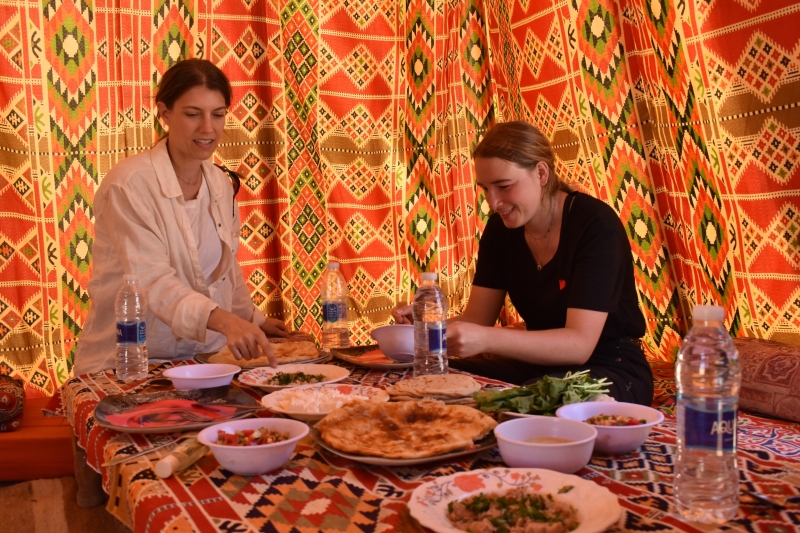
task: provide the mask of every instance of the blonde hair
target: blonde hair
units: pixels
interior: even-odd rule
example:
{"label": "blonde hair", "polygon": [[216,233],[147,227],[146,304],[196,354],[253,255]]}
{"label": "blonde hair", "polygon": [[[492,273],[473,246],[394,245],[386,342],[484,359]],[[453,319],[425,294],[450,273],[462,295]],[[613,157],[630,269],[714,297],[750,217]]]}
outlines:
{"label": "blonde hair", "polygon": [[524,121],[499,122],[489,129],[472,153],[472,158],[499,158],[513,163],[525,169],[534,169],[538,163],[542,162],[547,165],[549,173],[548,181],[543,187],[543,197],[552,197],[560,190],[570,193],[572,189],[555,173],[553,149],[548,139],[540,130]]}

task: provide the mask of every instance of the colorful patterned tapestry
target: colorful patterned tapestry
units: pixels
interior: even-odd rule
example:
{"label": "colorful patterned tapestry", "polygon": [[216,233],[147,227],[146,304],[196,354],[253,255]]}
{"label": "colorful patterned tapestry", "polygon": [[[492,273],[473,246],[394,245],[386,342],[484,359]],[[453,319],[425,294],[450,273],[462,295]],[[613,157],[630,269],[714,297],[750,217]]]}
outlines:
{"label": "colorful patterned tapestry", "polygon": [[0,372],[23,378],[33,395],[51,395],[71,374],[71,358],[90,304],[85,287],[92,274],[93,195],[106,173],[120,159],[149,148],[158,136],[154,121],[153,89],[166,68],[183,57],[207,57],[222,67],[233,82],[234,98],[217,160],[243,175],[240,257],[255,302],[271,316],[282,317],[296,329],[320,332],[319,280],[327,260],[339,260],[350,287],[351,343],[366,344],[373,326],[388,322],[390,308],[412,295],[421,271],[437,270],[454,312],[461,310],[469,293],[477,244],[488,210],[474,186],[469,154],[481,132],[494,121],[524,118],[539,125],[558,147],[558,172],[616,208],[631,235],[642,307],[649,321],[647,341],[651,358],[670,359],[686,326],[687,311],[695,303],[723,303],[732,332],[797,342],[800,332],[797,158],[800,130],[797,118],[800,8],[787,0],[592,1],[496,0],[296,0],[25,1],[0,3]]}
{"label": "colorful patterned tapestry", "polygon": [[490,53],[499,120],[518,118],[534,122],[552,139],[558,153],[558,173],[615,207],[627,229],[633,249],[640,303],[648,320],[646,343],[650,358],[672,359],[695,304],[723,304],[731,333],[800,343],[800,171],[800,130],[798,69],[800,62],[800,4],[790,0],[574,0],[555,2],[528,0],[486,0],[490,38]]}

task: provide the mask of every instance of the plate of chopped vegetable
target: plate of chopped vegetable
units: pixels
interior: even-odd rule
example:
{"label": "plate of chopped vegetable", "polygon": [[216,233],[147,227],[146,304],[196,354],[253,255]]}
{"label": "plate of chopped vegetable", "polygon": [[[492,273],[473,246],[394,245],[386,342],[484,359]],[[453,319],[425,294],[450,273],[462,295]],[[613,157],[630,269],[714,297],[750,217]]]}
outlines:
{"label": "plate of chopped vegetable", "polygon": [[277,368],[265,367],[256,368],[242,373],[238,378],[240,383],[262,389],[268,392],[273,392],[302,385],[335,383],[345,378],[351,373],[348,369],[334,365],[324,364],[285,364]]}
{"label": "plate of chopped vegetable", "polygon": [[514,526],[522,528],[518,531],[542,531],[584,533],[600,533],[619,521],[622,510],[617,497],[606,488],[579,477],[543,469],[521,468],[495,468],[461,472],[437,478],[415,488],[408,505],[411,515],[424,526],[439,533],[457,533],[463,531],[510,532]]}

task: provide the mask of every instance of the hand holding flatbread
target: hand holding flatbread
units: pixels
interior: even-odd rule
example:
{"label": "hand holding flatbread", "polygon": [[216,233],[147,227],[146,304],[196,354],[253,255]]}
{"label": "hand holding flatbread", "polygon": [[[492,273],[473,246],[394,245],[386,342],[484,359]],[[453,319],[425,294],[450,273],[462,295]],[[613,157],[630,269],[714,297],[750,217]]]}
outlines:
{"label": "hand holding flatbread", "polygon": [[[292,339],[288,339],[281,338],[281,342],[270,339],[271,348],[278,365],[319,358],[319,351],[314,342],[303,340],[296,341]],[[226,345],[217,353],[209,357],[208,362],[213,363],[224,363],[237,365],[241,365],[243,361],[240,359],[236,359]],[[252,359],[245,362],[251,366],[266,366],[270,364],[268,358],[262,355],[260,358]]]}

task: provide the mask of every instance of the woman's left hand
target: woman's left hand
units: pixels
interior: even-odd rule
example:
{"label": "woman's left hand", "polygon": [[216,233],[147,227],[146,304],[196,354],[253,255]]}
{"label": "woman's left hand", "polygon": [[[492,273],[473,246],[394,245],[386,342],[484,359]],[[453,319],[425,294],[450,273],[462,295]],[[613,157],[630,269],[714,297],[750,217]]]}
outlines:
{"label": "woman's left hand", "polygon": [[447,328],[447,354],[453,356],[463,358],[468,358],[487,351],[486,347],[484,346],[487,327],[464,321],[453,321],[448,323]]}
{"label": "woman's left hand", "polygon": [[288,329],[285,323],[280,320],[266,317],[264,323],[260,327],[265,334],[269,337],[288,337]]}

